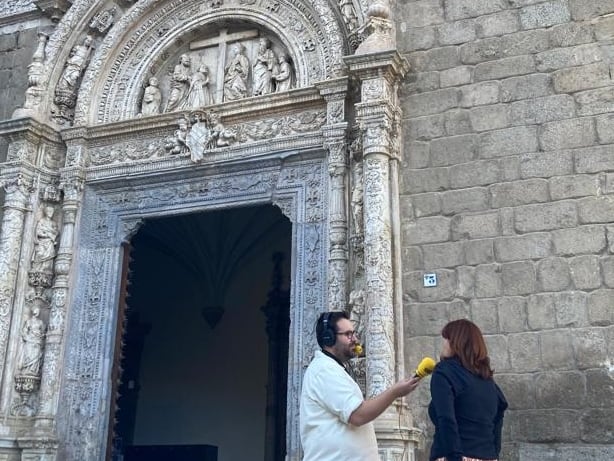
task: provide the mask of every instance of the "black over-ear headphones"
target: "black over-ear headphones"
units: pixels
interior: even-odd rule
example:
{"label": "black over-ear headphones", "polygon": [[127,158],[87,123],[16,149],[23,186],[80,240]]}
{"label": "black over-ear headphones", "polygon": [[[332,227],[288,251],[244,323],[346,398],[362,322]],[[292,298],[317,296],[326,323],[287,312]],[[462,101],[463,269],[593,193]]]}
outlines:
{"label": "black over-ear headphones", "polygon": [[334,327],[330,323],[331,314],[332,313],[328,312],[323,315],[322,320],[322,327],[321,341],[323,346],[329,347],[333,346],[336,342],[336,333]]}

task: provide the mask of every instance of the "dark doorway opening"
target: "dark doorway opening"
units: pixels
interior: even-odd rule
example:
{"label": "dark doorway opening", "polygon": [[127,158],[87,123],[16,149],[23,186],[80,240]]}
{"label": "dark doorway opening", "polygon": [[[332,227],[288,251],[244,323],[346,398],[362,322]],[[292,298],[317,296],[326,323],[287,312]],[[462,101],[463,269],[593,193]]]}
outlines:
{"label": "dark doorway opening", "polygon": [[292,226],[276,207],[265,205],[220,210],[147,220],[126,248],[113,371],[114,405],[111,416],[107,459],[114,461],[241,461],[245,460],[284,461],[286,452],[286,410]]}

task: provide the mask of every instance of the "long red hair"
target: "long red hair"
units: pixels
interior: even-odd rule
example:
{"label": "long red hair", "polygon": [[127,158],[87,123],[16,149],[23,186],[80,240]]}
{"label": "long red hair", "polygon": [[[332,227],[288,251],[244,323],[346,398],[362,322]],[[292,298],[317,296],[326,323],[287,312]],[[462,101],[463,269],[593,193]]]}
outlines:
{"label": "long red hair", "polygon": [[490,362],[486,345],[480,329],[471,321],[464,319],[459,319],[448,323],[442,330],[441,334],[443,338],[448,340],[453,355],[457,357],[465,368],[485,379],[492,378],[494,371],[490,366]]}

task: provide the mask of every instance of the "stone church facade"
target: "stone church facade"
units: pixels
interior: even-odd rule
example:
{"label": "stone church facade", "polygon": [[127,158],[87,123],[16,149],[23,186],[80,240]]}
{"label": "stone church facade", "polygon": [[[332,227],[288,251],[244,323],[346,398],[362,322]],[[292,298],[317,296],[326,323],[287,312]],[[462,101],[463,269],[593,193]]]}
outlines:
{"label": "stone church facade", "polygon": [[[108,459],[109,414],[113,405],[111,377],[121,282],[123,248],[147,218],[267,203],[278,207],[292,223],[292,277],[287,399],[286,460],[299,461],[298,404],[302,373],[315,350],[314,321],[321,310],[349,308],[360,322],[367,353],[357,364],[367,396],[375,395],[412,369],[424,355],[437,356],[440,330],[447,321],[464,316],[478,323],[486,336],[497,378],[511,403],[504,425],[503,461],[614,459],[614,166],[613,89],[614,3],[609,0],[424,0],[399,2],[339,0],[5,0],[0,6],[0,180],[4,189],[0,250],[0,461],[75,461]],[[426,460],[432,427],[427,417],[428,385],[424,385],[404,402],[393,406],[375,423],[382,461]]]}

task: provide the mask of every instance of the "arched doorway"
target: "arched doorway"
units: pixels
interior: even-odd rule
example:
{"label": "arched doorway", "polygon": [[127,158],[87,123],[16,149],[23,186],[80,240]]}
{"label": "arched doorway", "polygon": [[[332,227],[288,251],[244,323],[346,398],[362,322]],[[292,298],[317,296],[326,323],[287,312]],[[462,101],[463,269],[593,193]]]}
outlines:
{"label": "arched doorway", "polygon": [[275,206],[259,205],[146,220],[130,242],[124,280],[129,282],[120,301],[120,312],[113,374],[116,378],[113,395],[117,408],[112,412],[107,459],[133,461],[171,459],[175,461],[239,461],[245,459],[281,461],[285,458],[290,266],[292,224]]}

